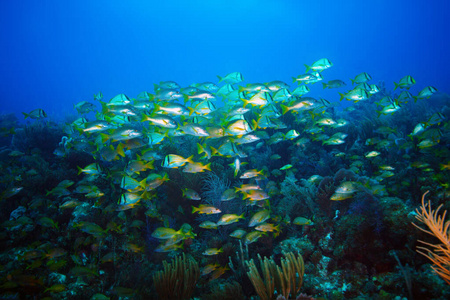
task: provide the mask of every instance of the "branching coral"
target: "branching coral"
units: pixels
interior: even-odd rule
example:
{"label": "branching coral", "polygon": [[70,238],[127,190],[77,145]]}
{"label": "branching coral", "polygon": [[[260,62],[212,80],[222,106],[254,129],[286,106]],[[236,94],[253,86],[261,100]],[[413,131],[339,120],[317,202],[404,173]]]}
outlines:
{"label": "branching coral", "polygon": [[284,254],[285,257],[281,259],[281,268],[277,265],[273,259],[265,257],[263,260],[259,254],[258,256],[263,276],[262,278],[253,260],[247,261],[246,262],[250,270],[247,273],[257,293],[262,300],[268,300],[273,299],[277,295],[283,295],[287,300],[291,294],[294,298],[299,292],[303,283],[304,268],[304,264],[302,256],[299,253],[297,257],[291,252],[289,252]]}
{"label": "branching coral", "polygon": [[200,273],[198,264],[196,260],[190,257],[188,259],[183,252],[183,255],[173,259],[171,263],[163,262],[163,266],[164,270],[159,271],[153,276],[153,280],[155,287],[160,299],[174,300],[177,299],[181,300],[186,299],[190,299],[197,281],[199,277]]}
{"label": "branching coral", "polygon": [[419,241],[428,247],[418,245],[417,252],[427,257],[434,265],[432,269],[450,285],[450,234],[449,229],[450,225],[450,221],[445,221],[447,211],[445,210],[442,215],[439,214],[442,204],[435,210],[432,210],[430,201],[425,205],[425,195],[430,191],[428,191],[422,195],[422,206],[416,210],[416,219],[427,226],[429,230],[420,227],[412,222],[413,225],[422,231],[438,238],[441,243],[433,244],[423,241]]}

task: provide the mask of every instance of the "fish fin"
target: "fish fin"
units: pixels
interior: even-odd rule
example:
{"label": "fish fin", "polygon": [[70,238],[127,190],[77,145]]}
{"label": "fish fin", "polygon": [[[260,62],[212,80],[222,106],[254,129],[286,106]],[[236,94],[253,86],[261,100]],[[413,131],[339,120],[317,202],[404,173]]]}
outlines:
{"label": "fish fin", "polygon": [[322,82],[323,86],[323,89],[326,89],[327,85],[326,83]]}
{"label": "fish fin", "polygon": [[304,65],[306,68],[305,74],[306,73],[311,69],[311,67],[305,64]]}
{"label": "fish fin", "polygon": [[211,151],[211,156],[217,155],[218,154],[218,150],[211,146],[210,145]]}
{"label": "fish fin", "polygon": [[102,139],[102,143],[104,143],[110,138],[107,134],[103,133],[100,133],[100,135]]}
{"label": "fish fin", "polygon": [[256,130],[258,128],[258,124],[256,120],[254,119],[250,122],[252,122],[253,128],[251,129]]}
{"label": "fish fin", "polygon": [[394,87],[395,85],[394,92],[399,86],[399,84],[398,84],[394,82]]}
{"label": "fish fin", "polygon": [[186,157],[186,162],[190,163],[194,163],[193,159],[194,155],[189,156],[187,159]]}
{"label": "fish fin", "polygon": [[123,157],[125,157],[124,149],[124,145],[121,143],[120,142],[116,149],[117,154]]}

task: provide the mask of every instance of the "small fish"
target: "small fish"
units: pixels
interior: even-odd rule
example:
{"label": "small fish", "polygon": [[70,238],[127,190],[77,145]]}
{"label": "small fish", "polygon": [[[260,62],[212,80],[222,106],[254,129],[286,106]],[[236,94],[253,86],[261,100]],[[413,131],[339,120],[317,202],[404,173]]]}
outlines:
{"label": "small fish", "polygon": [[351,79],[353,85],[354,83],[358,84],[366,82],[372,79],[372,78],[368,73],[364,72],[359,74],[354,78],[356,79]]}
{"label": "small fish", "polygon": [[181,229],[178,231],[175,230],[171,228],[162,227],[158,227],[160,228],[155,229],[151,235],[153,237],[159,239],[170,239],[176,236],[182,236],[184,235]]}
{"label": "small fish", "polygon": [[[114,125],[113,125],[108,122],[104,120],[98,120],[90,122],[85,122],[80,125],[80,127],[82,132],[94,133],[95,132],[101,132],[109,129],[113,129],[114,127]],[[81,128],[81,127],[85,127],[83,128]]]}
{"label": "small fish", "polygon": [[169,154],[168,156],[167,154],[162,164],[162,167],[169,168],[177,168],[181,166],[183,166],[187,163],[195,163],[192,161],[193,155],[187,158],[182,158],[184,157],[174,154]]}
{"label": "small fish", "polygon": [[412,76],[408,75],[400,79],[399,83],[394,83],[395,86],[394,91],[399,87],[403,89],[404,88],[408,90],[408,89],[416,83],[415,79]]}
{"label": "small fish", "polygon": [[26,113],[22,112],[23,116],[24,114],[25,119],[29,117],[30,118],[35,119],[39,119],[46,118],[47,116],[47,114],[43,111],[45,110],[40,109],[36,109],[28,113]]}
{"label": "small fish", "polygon": [[302,217],[296,217],[293,222],[293,224],[301,226],[306,225],[313,225],[313,222],[309,219]]}
{"label": "small fish", "polygon": [[245,193],[244,194],[244,199],[249,199],[252,201],[259,201],[269,199],[269,195],[265,192],[262,190],[250,190],[249,192]]}
{"label": "small fish", "polygon": [[369,151],[371,152],[367,152],[365,155],[365,157],[370,158],[375,157],[381,154],[380,152],[376,151]]}
{"label": "small fish", "polygon": [[217,225],[221,225],[219,226],[231,224],[239,221],[239,219],[244,219],[244,213],[240,215],[234,214],[226,214],[222,215],[218,222],[217,221]]}
{"label": "small fish", "polygon": [[231,135],[243,135],[252,132],[253,130],[250,126],[248,122],[245,120],[237,120],[231,124],[226,128],[226,132]]}
{"label": "small fish", "polygon": [[230,188],[230,189],[225,190],[221,196],[220,200],[223,201],[229,201],[235,199],[237,196],[236,191],[234,189]]}
{"label": "small fish", "polygon": [[350,193],[339,193],[335,192],[330,198],[330,200],[336,201],[340,201],[351,198],[353,197],[353,193],[349,192]]}
{"label": "small fish", "polygon": [[94,104],[91,103],[86,101],[82,101],[73,106],[79,112],[77,113],[84,114],[93,111],[96,109]]}
{"label": "small fish", "polygon": [[173,81],[162,81],[158,84],[154,84],[154,91],[162,90],[167,89],[179,89],[180,87],[180,85]]}
{"label": "small fish", "polygon": [[83,203],[77,200],[68,200],[63,203],[64,204],[59,205],[59,208],[62,209],[66,209],[73,208],[77,206],[82,204]]}
{"label": "small fish", "polygon": [[114,131],[110,134],[100,133],[100,135],[102,143],[106,143],[109,140],[113,141],[113,142],[133,139],[137,137],[139,137],[143,135],[140,131],[132,127],[126,126],[123,127],[112,130]]}
{"label": "small fish", "polygon": [[296,96],[301,97],[310,92],[310,90],[308,86],[304,85],[301,85],[299,86],[293,90],[291,94],[290,95],[288,91],[286,91],[283,96],[284,97],[287,99],[280,99],[280,98],[279,94],[277,99],[274,98],[275,101],[286,100],[293,96]]}
{"label": "small fish", "polygon": [[202,277],[203,276],[207,275],[215,270],[219,267],[221,266],[217,263],[212,263],[214,264],[209,264],[202,268],[201,273]]}
{"label": "small fish", "polygon": [[200,224],[199,225],[200,228],[209,229],[217,229],[219,224],[215,223],[211,221],[205,221]]}
{"label": "small fish", "polygon": [[321,58],[315,62],[310,66],[309,66],[305,64],[306,69],[306,73],[310,70],[317,71],[315,72],[320,72],[331,67],[333,65],[330,60],[329,60],[326,58]]}
{"label": "small fish", "polygon": [[234,73],[230,73],[223,77],[219,76],[217,76],[219,80],[219,83],[224,82],[224,83],[233,84],[241,82],[244,80],[242,74],[238,72],[232,72]]}
{"label": "small fish", "polygon": [[284,166],[279,169],[281,170],[287,170],[293,167],[291,164],[286,164],[288,165],[284,165]]}
{"label": "small fish", "polygon": [[195,191],[191,189],[185,188],[183,190],[182,188],[183,197],[184,197],[191,200],[201,200],[201,198],[199,194]]}
{"label": "small fish", "polygon": [[205,250],[202,254],[203,255],[209,256],[218,255],[218,254],[223,252],[223,250],[221,247],[220,249],[216,248],[209,248]]}
{"label": "small fish", "polygon": [[370,96],[370,94],[364,89],[358,88],[356,88],[351,90],[345,94],[341,93],[339,93],[341,98],[340,99],[340,100],[344,99],[351,100],[355,101],[355,102],[368,99]]}
{"label": "small fish", "polygon": [[266,221],[270,216],[269,210],[268,209],[264,209],[264,210],[259,211],[253,215],[249,222],[248,227],[254,227]]}
{"label": "small fish", "polygon": [[210,171],[211,171],[211,166],[210,168],[211,163],[209,163],[205,165],[203,163],[199,162],[188,162],[186,166],[184,167],[183,172],[188,173],[195,173],[204,172],[205,170]]}
{"label": "small fish", "polygon": [[384,107],[383,108],[381,111],[377,111],[378,117],[382,114],[384,115],[391,114],[392,114],[400,109],[400,106],[396,103],[395,102],[393,103],[388,105]]}
{"label": "small fish", "polygon": [[169,103],[161,104],[162,105],[156,104],[154,106],[154,111],[157,113],[163,113],[168,114],[174,116],[180,116],[182,115],[187,116],[189,115],[189,111],[187,107],[181,104],[176,103],[172,102],[167,102]]}
{"label": "small fish", "polygon": [[273,231],[279,232],[280,230],[280,226],[279,224],[275,226],[274,224],[268,223],[263,223],[261,224],[256,226],[255,229],[256,230],[264,232],[275,232]]}
{"label": "small fish", "polygon": [[240,177],[240,179],[248,179],[256,177],[265,177],[265,174],[264,176],[263,171],[259,171],[255,169],[251,169],[243,173]]}
{"label": "small fish", "polygon": [[322,82],[324,90],[325,89],[327,88],[329,89],[334,88],[338,88],[342,87],[346,85],[344,81],[340,80],[332,80],[327,83]]}
{"label": "small fish", "polygon": [[267,102],[273,101],[271,96],[270,93],[266,92],[259,92],[254,95],[249,99],[241,99],[244,103],[244,108],[249,104],[253,106],[259,106],[260,108],[269,103]]}
{"label": "small fish", "polygon": [[140,174],[140,173],[149,169],[154,169],[153,165],[153,161],[148,162],[146,163],[142,161],[136,160],[131,160],[133,161],[129,161],[126,168],[125,167],[125,172],[130,176],[135,173]]}
{"label": "small fish", "polygon": [[78,171],[78,175],[80,175],[82,173],[93,176],[98,175],[102,173],[102,169],[98,163],[93,163],[83,168],[83,169],[78,166],[77,165]]}
{"label": "small fish", "polygon": [[229,267],[227,266],[223,266],[221,267],[220,267],[213,271],[210,277],[210,281],[218,278],[222,275],[228,270],[229,270]]}
{"label": "small fish", "polygon": [[166,115],[159,115],[153,114],[149,115],[143,114],[143,116],[141,120],[141,122],[149,121],[153,125],[162,127],[167,128],[176,128],[177,126],[177,122],[173,119],[170,117]]}
{"label": "small fish", "polygon": [[196,213],[197,212],[200,214],[216,214],[221,213],[221,210],[210,205],[199,204],[201,205],[198,207],[196,207],[192,206],[192,214]]}
{"label": "small fish", "polygon": [[237,238],[240,239],[244,237],[247,233],[245,230],[241,229],[237,229],[231,233],[230,236],[231,237]]}
{"label": "small fish", "polygon": [[437,92],[437,89],[431,86],[428,86],[421,90],[417,96],[413,96],[415,102],[419,99],[427,99]]}
{"label": "small fish", "polygon": [[294,129],[289,130],[284,136],[284,139],[288,139],[292,140],[300,136],[300,134]]}
{"label": "small fish", "polygon": [[240,170],[241,164],[239,157],[236,157],[234,161],[230,166],[234,167],[234,177],[236,177]]}
{"label": "small fish", "polygon": [[282,111],[283,116],[286,112],[291,111],[302,111],[309,110],[313,109],[315,105],[314,102],[307,100],[300,100],[298,101],[293,103],[289,106],[288,106],[281,104],[280,106],[282,110]]}
{"label": "small fish", "polygon": [[248,245],[249,244],[256,242],[264,233],[265,232],[257,231],[253,231],[245,235],[244,240],[244,244]]}
{"label": "small fish", "polygon": [[250,190],[261,190],[261,187],[259,185],[255,184],[243,184],[239,187],[235,187],[236,192],[246,193]]}

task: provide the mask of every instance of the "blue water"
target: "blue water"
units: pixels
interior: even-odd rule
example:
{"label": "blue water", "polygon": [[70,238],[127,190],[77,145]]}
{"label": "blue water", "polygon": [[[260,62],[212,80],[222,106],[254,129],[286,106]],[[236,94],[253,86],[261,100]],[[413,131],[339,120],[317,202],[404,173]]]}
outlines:
{"label": "blue water", "polygon": [[[358,73],[367,72],[373,76],[372,84],[384,80],[388,88],[393,88],[393,83],[406,75],[412,75],[418,83],[411,91],[415,95],[425,86],[432,85],[442,92],[449,91],[450,46],[447,16],[450,9],[450,2],[442,0],[426,1],[296,1],[292,0],[162,1],[0,1],[0,90],[1,100],[0,113],[14,112],[22,119],[20,112],[42,107],[52,119],[58,119],[74,111],[72,105],[80,101],[92,101],[93,94],[102,91],[107,101],[120,92],[133,97],[143,91],[153,92],[153,84],[165,80],[173,80],[184,86],[198,82],[210,81],[217,82],[217,76],[236,71],[243,73],[246,82],[267,82],[273,80],[281,80],[292,83],[291,77],[305,73],[304,64],[309,64],[325,56],[335,65],[325,73],[325,80],[341,79],[347,82]],[[321,85],[315,85],[315,96],[336,100],[340,97],[333,91],[322,91]]]}

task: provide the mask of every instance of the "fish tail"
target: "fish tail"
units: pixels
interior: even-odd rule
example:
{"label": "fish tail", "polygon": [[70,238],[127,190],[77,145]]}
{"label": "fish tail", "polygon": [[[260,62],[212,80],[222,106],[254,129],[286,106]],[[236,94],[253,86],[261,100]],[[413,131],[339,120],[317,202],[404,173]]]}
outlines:
{"label": "fish tail", "polygon": [[80,175],[83,171],[81,167],[77,166],[78,172],[78,174],[76,175]]}
{"label": "fish tail", "polygon": [[22,112],[22,113],[24,116],[26,120],[29,116],[29,114]]}
{"label": "fish tail", "polygon": [[306,73],[311,69],[311,67],[305,64],[304,64],[306,68],[305,74]]}
{"label": "fish tail", "polygon": [[346,96],[342,93],[339,93],[340,97],[340,101],[342,101],[345,97]]}
{"label": "fish tail", "polygon": [[280,105],[281,107],[283,116],[286,112],[290,111],[289,110],[289,107],[286,106],[282,104]]}
{"label": "fish tail", "polygon": [[327,85],[326,83],[322,82],[323,86],[323,89],[326,89]]}
{"label": "fish tail", "polygon": [[211,150],[211,154],[212,156],[217,154],[218,152],[218,150],[211,146],[210,145]]}
{"label": "fish tail", "polygon": [[139,185],[143,188],[145,189],[146,185],[146,182],[147,178],[144,178],[143,180],[139,182]]}
{"label": "fish tail", "polygon": [[400,85],[394,82],[395,87],[394,90],[395,91],[399,86]]}
{"label": "fish tail", "polygon": [[123,157],[125,157],[124,149],[124,145],[121,143],[120,142],[116,149],[117,154]]}
{"label": "fish tail", "polygon": [[252,121],[253,128],[251,129],[256,130],[258,128],[258,124],[256,120],[254,118]]}
{"label": "fish tail", "polygon": [[186,157],[186,162],[190,163],[194,163],[193,159],[194,155],[189,156],[187,159]]}
{"label": "fish tail", "polygon": [[197,150],[198,154],[200,154],[204,152],[203,146],[201,144],[197,143]]}
{"label": "fish tail", "polygon": [[100,135],[102,139],[102,143],[104,143],[110,138],[107,134],[103,133],[100,133]]}
{"label": "fish tail", "polygon": [[206,164],[204,168],[205,168],[205,170],[211,171],[211,163],[207,163],[209,164]]}

